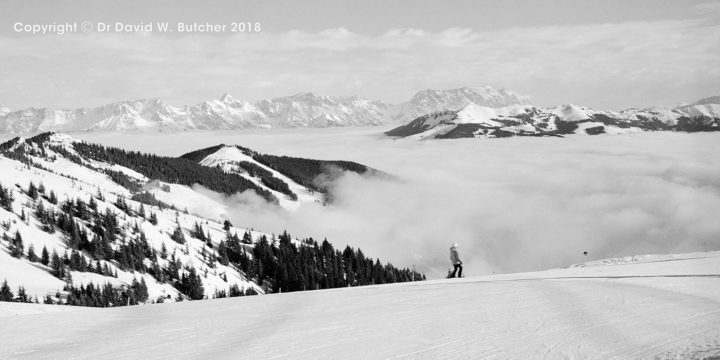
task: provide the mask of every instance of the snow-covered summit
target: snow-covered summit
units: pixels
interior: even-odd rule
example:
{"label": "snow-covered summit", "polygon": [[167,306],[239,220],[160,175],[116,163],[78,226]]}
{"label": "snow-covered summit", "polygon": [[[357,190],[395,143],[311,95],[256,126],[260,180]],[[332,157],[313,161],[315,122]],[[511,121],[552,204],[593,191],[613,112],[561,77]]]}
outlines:
{"label": "snow-covered summit", "polygon": [[720,104],[720,95],[716,95],[718,96],[713,96],[705,98],[702,99],[697,101],[690,105],[697,105],[716,104]]}
{"label": "snow-covered summit", "polygon": [[399,111],[392,117],[398,121],[409,121],[423,115],[435,112],[447,110],[455,111],[463,108],[471,104],[494,108],[503,107],[513,105],[524,105],[528,104],[528,98],[506,89],[497,90],[491,87],[488,86],[477,88],[464,87],[455,89],[441,90],[435,90],[429,89],[420,91],[413,96],[411,100],[399,105]]}
{"label": "snow-covered summit", "polygon": [[208,155],[199,161],[200,165],[222,169],[227,172],[237,174],[244,177],[270,192],[278,199],[280,206],[292,210],[297,209],[302,203],[313,202],[320,203],[324,201],[324,194],[300,184],[286,175],[259,161],[257,154],[250,150],[236,146],[230,146],[222,145],[218,150]]}
{"label": "snow-covered summit", "polygon": [[589,119],[591,117],[581,107],[571,104],[567,104],[565,105],[559,106],[551,110],[560,120],[565,121],[571,122]]}

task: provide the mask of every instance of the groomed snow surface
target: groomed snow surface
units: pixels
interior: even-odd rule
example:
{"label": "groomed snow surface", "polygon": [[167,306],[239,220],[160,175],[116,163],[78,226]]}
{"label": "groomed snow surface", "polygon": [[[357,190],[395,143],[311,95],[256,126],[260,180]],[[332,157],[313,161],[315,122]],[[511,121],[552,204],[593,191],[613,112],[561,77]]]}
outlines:
{"label": "groomed snow surface", "polygon": [[0,359],[217,359],[600,359],[705,359],[720,356],[720,251],[663,256],[659,255],[613,259],[548,271],[307,292],[106,309],[80,308],[26,304],[0,303]]}

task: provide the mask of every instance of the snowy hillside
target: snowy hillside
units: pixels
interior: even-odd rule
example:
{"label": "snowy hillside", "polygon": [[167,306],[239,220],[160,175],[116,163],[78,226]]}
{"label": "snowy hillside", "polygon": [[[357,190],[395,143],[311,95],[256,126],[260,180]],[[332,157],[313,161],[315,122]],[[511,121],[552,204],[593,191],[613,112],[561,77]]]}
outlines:
{"label": "snowy hillside", "polygon": [[[224,146],[215,152],[200,160],[200,165],[211,167],[218,167],[227,172],[234,173],[249,179],[257,185],[266,189],[271,192],[279,200],[279,204],[284,208],[293,209],[305,202],[324,202],[323,193],[313,190],[297,183],[285,175],[258,161],[253,155],[251,151],[234,146]],[[282,186],[273,186],[274,183],[287,184]]]}
{"label": "snowy hillside", "polygon": [[[0,328],[4,357],[9,359],[84,358],[124,359],[129,358],[162,359],[220,358],[357,359],[664,359],[711,359],[720,354],[720,252],[647,256],[625,261],[594,262],[585,266],[545,271],[312,292],[111,309],[77,309],[73,311],[42,305],[0,303],[0,313],[4,326]],[[58,331],[57,324],[74,324]]]}
{"label": "snowy hillside", "polygon": [[[338,256],[330,243],[319,244],[311,239],[295,239],[284,233],[278,235],[235,226],[227,221],[227,206],[206,191],[198,191],[194,185],[202,184],[205,189],[228,195],[243,191],[253,191],[272,202],[284,195],[279,205],[291,208],[301,201],[323,201],[322,188],[313,191],[289,179],[297,176],[287,164],[294,164],[294,158],[283,157],[286,172],[279,171],[254,158],[265,156],[246,149],[222,146],[199,163],[185,158],[169,158],[124,151],[76,141],[67,135],[47,133],[28,139],[16,138],[0,146],[0,282],[7,281],[9,288],[19,296],[21,286],[27,298],[20,299],[99,306],[117,305],[119,301],[130,303],[157,302],[230,296],[259,293],[343,286],[353,281],[357,284],[401,281],[412,273],[388,265],[376,267],[372,272],[377,278],[372,279],[353,275],[351,267],[347,268],[343,279],[312,272],[312,263],[305,264],[306,277],[298,278],[300,272],[293,270],[290,278],[285,274],[292,268],[286,261],[307,252],[321,252],[334,259]],[[81,291],[91,284],[98,291],[109,283],[108,294],[99,295],[90,290],[86,299]],[[319,175],[325,162],[299,158],[300,163],[316,162],[318,173],[302,173],[306,176]],[[359,164],[349,163],[346,171],[367,168]],[[281,183],[294,198],[276,191]],[[202,217],[196,214],[199,208],[207,215],[211,208],[214,216]],[[355,250],[347,250],[341,254],[347,257],[359,255]],[[250,171],[233,168],[231,163],[247,167]],[[282,232],[282,224],[278,224],[274,231]],[[267,156],[272,167],[274,157]],[[374,261],[361,255],[363,261]]]}
{"label": "snowy hillside", "polygon": [[668,130],[693,132],[698,131],[720,131],[720,104],[707,103],[714,98],[704,99],[702,104],[695,104],[668,109],[657,108],[641,109],[630,109],[618,112],[601,110],[569,104],[547,109],[528,105],[518,105],[495,108],[471,104],[454,111],[440,111],[418,117],[406,124],[385,132],[389,136],[422,139],[528,136],[558,136],[572,134],[594,135],[603,134],[618,134],[635,132]]}

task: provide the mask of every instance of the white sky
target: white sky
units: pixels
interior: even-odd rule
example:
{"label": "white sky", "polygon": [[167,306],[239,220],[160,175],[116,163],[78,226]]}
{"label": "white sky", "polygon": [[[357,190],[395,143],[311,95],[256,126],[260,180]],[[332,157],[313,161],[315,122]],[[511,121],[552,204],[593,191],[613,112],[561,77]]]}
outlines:
{"label": "white sky", "polygon": [[[614,109],[688,102],[720,93],[720,2],[712,1],[409,1],[203,1],[88,1],[60,2],[35,0],[0,4],[0,104],[15,109],[31,106],[66,107],[94,106],[124,99],[160,97],[175,105],[193,104],[228,93],[247,101],[308,91],[331,95],[355,95],[397,103],[408,100],[417,90],[489,85],[511,89],[531,97],[533,103],[543,106],[571,103]],[[132,24],[156,22],[189,22],[227,24],[233,21],[261,22],[262,32],[251,34],[196,34],[188,35],[151,33],[123,34],[103,33],[51,35],[17,34],[13,29],[14,23],[45,24],[82,21]]]}

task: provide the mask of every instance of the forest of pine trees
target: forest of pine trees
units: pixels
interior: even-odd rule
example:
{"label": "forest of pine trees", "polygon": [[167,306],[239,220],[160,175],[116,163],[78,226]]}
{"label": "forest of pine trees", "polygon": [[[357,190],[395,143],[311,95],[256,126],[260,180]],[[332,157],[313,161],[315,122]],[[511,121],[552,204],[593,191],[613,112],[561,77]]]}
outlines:
{"label": "forest of pine trees", "polygon": [[68,292],[65,304],[77,306],[104,307],[135,305],[145,302],[148,298],[148,290],[144,279],[139,280],[133,279],[132,283],[129,287],[115,288],[109,282],[102,286],[96,285],[92,283],[78,287],[71,286],[66,286],[64,290]]}
{"label": "forest of pine trees", "polygon": [[[72,286],[71,271],[96,273],[109,277],[117,277],[117,269],[150,275],[161,283],[170,284],[183,294],[182,299],[198,300],[205,297],[202,277],[218,263],[235,268],[267,293],[286,292],[421,280],[425,277],[408,269],[400,269],[365,256],[361,250],[347,247],[341,252],[326,240],[319,243],[311,238],[295,242],[287,232],[277,236],[254,238],[248,230],[240,236],[231,232],[232,224],[226,220],[223,226],[226,232],[224,239],[212,239],[198,222],[187,232],[177,219],[171,234],[164,231],[169,239],[184,246],[191,238],[203,242],[202,257],[207,266],[202,274],[194,267],[182,264],[173,253],[169,254],[164,242],[159,252],[152,247],[138,222],[146,220],[154,225],[158,224],[156,212],[168,207],[146,192],[138,191],[130,198],[141,203],[136,206],[120,195],[113,204],[119,211],[99,209],[98,203],[107,201],[101,191],[87,200],[69,197],[59,200],[55,192],[41,183],[30,182],[26,188],[11,189],[0,184],[0,207],[13,213],[13,190],[22,192],[30,200],[22,204],[18,217],[27,224],[33,216],[41,230],[62,239],[67,244],[67,250],[61,253],[47,248],[37,249],[31,244],[27,249],[20,231],[9,232],[10,223],[3,223],[2,239],[12,255],[44,266],[54,276],[66,282],[66,304],[106,307],[141,303],[148,300],[147,285],[142,277],[130,285],[118,288],[108,284],[89,284],[78,287]],[[213,178],[202,184],[213,184],[218,191],[231,191],[240,177],[227,177],[220,170],[194,166],[190,160],[166,158],[92,145],[75,143],[78,153],[98,159],[127,166],[150,177],[160,178],[170,182],[193,184],[206,177]],[[275,161],[278,167],[294,168],[295,173],[309,176],[322,166],[303,160],[293,164],[283,160]],[[252,286],[242,289],[236,284],[228,284],[227,290],[217,289],[213,297],[232,297],[258,294]],[[5,301],[29,301],[22,287],[14,294],[5,281],[0,298]],[[133,188],[134,180],[119,172],[107,174],[125,186]],[[52,149],[80,163],[80,158],[64,149]],[[42,302],[50,303],[59,301],[59,294],[54,298],[47,296]],[[27,151],[44,152],[44,146]],[[38,135],[39,140],[50,135]],[[1,147],[10,149],[6,142]]]}
{"label": "forest of pine trees", "polygon": [[[6,280],[4,280],[2,286],[0,286],[0,301],[9,302],[18,302],[29,303],[34,301],[27,295],[24,286],[19,286],[17,295],[14,295],[11,289]],[[37,299],[34,300],[37,302]]]}
{"label": "forest of pine trees", "polygon": [[[43,205],[43,199],[47,200],[49,196],[38,192],[34,214],[46,232],[59,231],[65,235],[70,250],[61,255],[43,248],[38,257],[34,248],[28,248],[27,259],[47,265],[54,276],[69,282],[70,271],[93,272],[106,276],[117,276],[107,264],[111,263],[124,270],[150,274],[159,281],[170,283],[190,299],[195,300],[205,297],[201,278],[193,267],[185,268],[175,259],[170,259],[170,265],[161,268],[157,258],[168,258],[167,249],[161,249],[161,254],[149,246],[145,235],[138,226],[124,230],[120,228],[116,213],[109,210],[100,212],[94,199],[87,203],[81,199],[67,199],[57,204],[62,211],[54,211]],[[226,238],[222,239],[211,254],[211,261],[236,267],[268,292],[287,292],[421,280],[425,277],[408,269],[400,269],[365,256],[361,250],[347,247],[342,251],[337,250],[326,239],[320,243],[312,239],[303,240],[300,246],[296,246],[288,232],[284,232],[275,239],[269,239],[264,234],[254,244],[250,232],[245,232],[242,237],[230,233],[232,224],[226,222]],[[138,297],[127,292],[119,293],[116,288],[111,295],[105,286],[89,286],[78,288],[68,286],[68,304],[88,306],[111,306],[119,303],[120,297],[131,304],[144,301],[145,297]],[[14,257],[24,256],[22,236],[17,232],[11,237],[5,236]],[[213,242],[197,222],[189,235],[207,244],[210,249],[214,249]],[[170,239],[182,245],[187,241],[181,225],[177,223]],[[120,209],[138,217],[140,211],[132,209],[119,197]],[[240,296],[237,291],[217,292],[215,297]]]}
{"label": "forest of pine trees", "polygon": [[165,157],[86,143],[75,143],[74,148],[79,154],[93,159],[127,167],[140,173],[150,178],[167,182],[191,186],[197,184],[221,193],[232,194],[250,189],[255,191],[260,196],[271,202],[277,201],[270,192],[257,186],[253,182],[238,175],[227,173],[219,169],[202,166],[195,162],[182,158]]}
{"label": "forest of pine trees", "polygon": [[266,236],[262,236],[251,249],[251,256],[245,251],[245,247],[236,234],[228,236],[226,240],[221,246],[225,247],[229,261],[243,271],[251,278],[255,279],[258,285],[265,286],[268,292],[287,292],[355,286],[424,280],[425,276],[408,269],[399,269],[389,264],[382,265],[379,261],[365,257],[362,251],[347,247],[341,252],[337,250],[325,239],[320,245],[312,239],[305,239],[302,246],[296,246],[287,232],[283,232],[274,243],[269,242]]}

